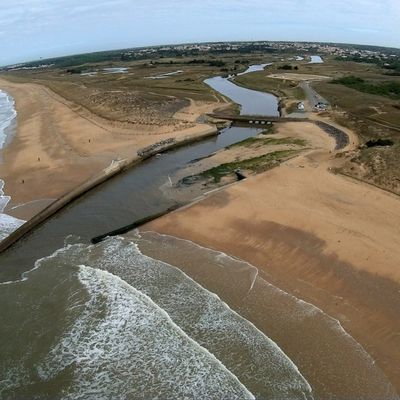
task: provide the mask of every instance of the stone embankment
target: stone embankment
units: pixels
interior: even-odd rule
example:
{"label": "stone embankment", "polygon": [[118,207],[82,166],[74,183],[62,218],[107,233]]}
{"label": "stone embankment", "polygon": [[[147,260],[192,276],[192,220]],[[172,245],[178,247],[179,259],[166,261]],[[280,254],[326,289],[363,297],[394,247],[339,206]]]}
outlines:
{"label": "stone embankment", "polygon": [[141,149],[137,152],[138,156],[142,158],[146,158],[153,155],[159,151],[164,151],[162,150],[166,147],[164,146],[169,146],[175,144],[177,139],[173,138],[169,138],[155,143],[142,149]]}
{"label": "stone embankment", "polygon": [[323,130],[330,136],[334,138],[336,142],[336,145],[335,150],[340,150],[346,147],[349,143],[349,138],[347,134],[343,131],[325,122],[321,121],[315,121],[315,124],[321,128]]}

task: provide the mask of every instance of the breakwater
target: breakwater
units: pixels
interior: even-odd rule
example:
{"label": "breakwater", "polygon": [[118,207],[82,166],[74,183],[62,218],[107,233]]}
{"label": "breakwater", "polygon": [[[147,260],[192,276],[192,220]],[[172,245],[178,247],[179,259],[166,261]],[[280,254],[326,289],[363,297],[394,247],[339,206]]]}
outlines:
{"label": "breakwater", "polygon": [[114,161],[106,168],[97,175],[77,187],[52,203],[36,215],[13,232],[0,243],[0,253],[3,252],[34,229],[39,226],[59,211],[91,190],[99,186],[119,174],[137,165],[142,161],[151,157],[158,153],[160,153],[201,140],[217,135],[219,131],[215,128],[210,126],[210,129],[205,131],[202,135],[190,136],[180,139],[168,139],[147,147],[138,151],[136,155],[129,159]]}

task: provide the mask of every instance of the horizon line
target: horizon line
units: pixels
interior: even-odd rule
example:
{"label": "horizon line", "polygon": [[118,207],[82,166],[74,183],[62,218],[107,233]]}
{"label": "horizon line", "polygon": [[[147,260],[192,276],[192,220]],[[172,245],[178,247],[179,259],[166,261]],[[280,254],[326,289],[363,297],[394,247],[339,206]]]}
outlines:
{"label": "horizon line", "polygon": [[258,39],[260,40],[252,40],[212,41],[190,42],[169,43],[163,44],[146,45],[118,48],[112,48],[100,50],[82,52],[65,54],[58,56],[34,59],[0,66],[0,68],[5,68],[16,65],[22,65],[31,63],[35,63],[40,61],[55,60],[70,57],[89,54],[101,53],[106,52],[142,49],[147,48],[156,48],[166,46],[195,45],[193,44],[211,44],[234,43],[258,43],[262,42],[281,43],[292,43],[315,44],[327,44],[351,46],[357,46],[374,47],[386,49],[400,50],[400,47],[378,45],[374,44],[364,44],[345,42],[323,41],[309,41],[275,40]]}

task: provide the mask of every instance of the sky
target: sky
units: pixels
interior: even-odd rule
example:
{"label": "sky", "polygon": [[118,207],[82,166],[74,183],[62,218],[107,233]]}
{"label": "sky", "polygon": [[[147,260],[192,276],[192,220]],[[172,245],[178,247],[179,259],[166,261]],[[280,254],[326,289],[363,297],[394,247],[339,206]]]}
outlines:
{"label": "sky", "polygon": [[50,57],[87,52],[152,45],[211,41],[262,40],[318,41],[367,44],[400,47],[400,0],[199,0],[11,0],[0,0],[0,65],[4,65]]}

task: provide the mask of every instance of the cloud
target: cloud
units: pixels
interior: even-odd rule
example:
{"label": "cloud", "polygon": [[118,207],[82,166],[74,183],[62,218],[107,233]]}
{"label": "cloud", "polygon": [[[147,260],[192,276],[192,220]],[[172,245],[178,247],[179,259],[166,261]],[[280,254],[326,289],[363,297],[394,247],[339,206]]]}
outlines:
{"label": "cloud", "polygon": [[386,45],[397,45],[395,38],[400,36],[400,2],[396,0],[381,2],[374,0],[337,0],[333,2],[307,0],[146,0],[0,0],[0,26],[3,33],[0,43],[0,65],[13,60],[55,55],[71,52],[98,50],[110,47],[126,47],[160,43],[210,40],[269,39],[359,42]]}

